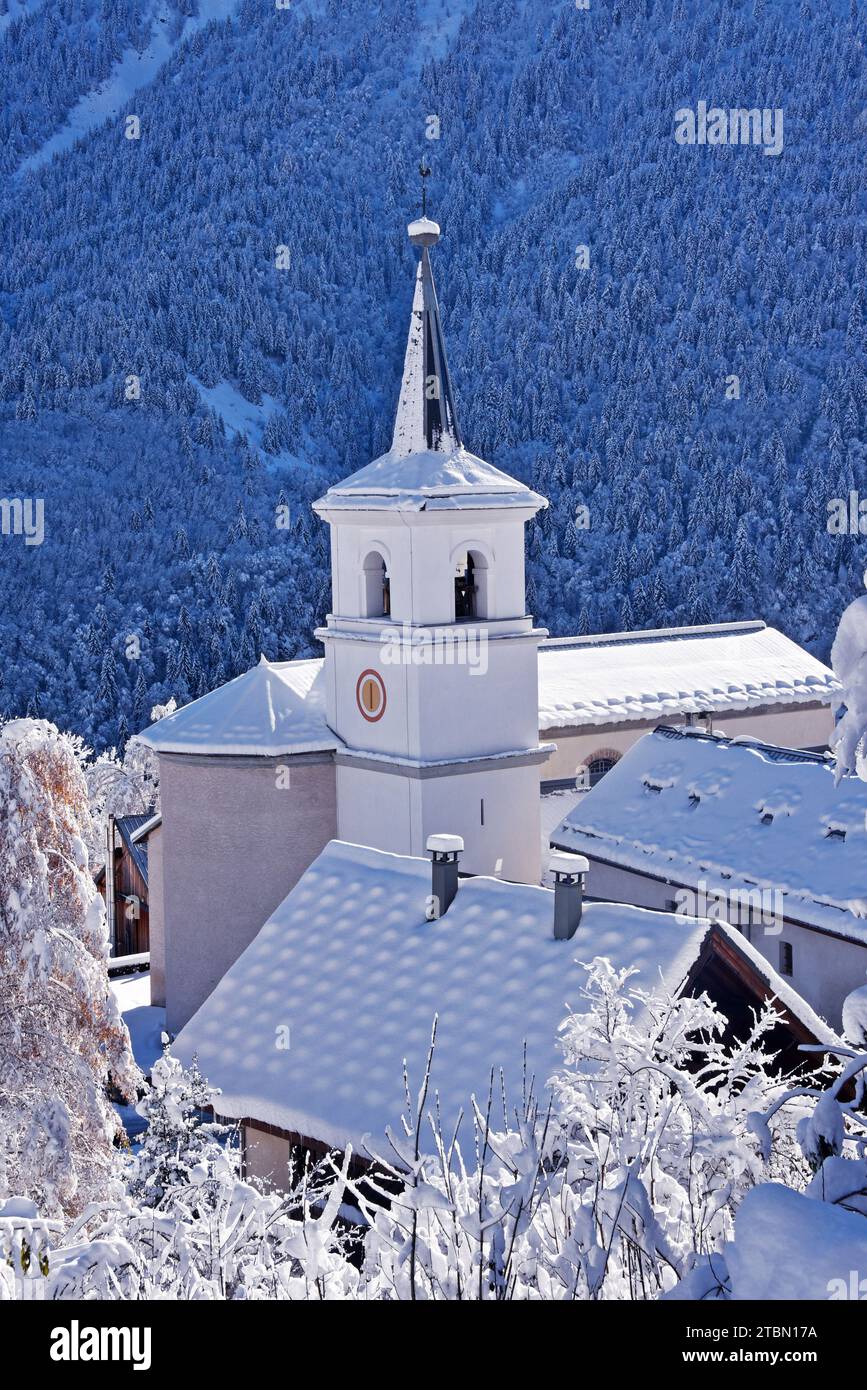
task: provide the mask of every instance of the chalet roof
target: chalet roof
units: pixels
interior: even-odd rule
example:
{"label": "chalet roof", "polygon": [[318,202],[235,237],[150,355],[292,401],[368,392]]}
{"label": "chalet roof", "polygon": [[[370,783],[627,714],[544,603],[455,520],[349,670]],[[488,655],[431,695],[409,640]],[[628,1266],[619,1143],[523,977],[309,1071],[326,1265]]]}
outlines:
{"label": "chalet roof", "polygon": [[[255,1119],[337,1147],[360,1146],[367,1133],[377,1145],[387,1124],[396,1125],[404,1108],[403,1063],[406,1058],[411,1086],[420,1084],[435,1014],[439,1022],[432,1081],[447,1131],[473,1095],[483,1100],[492,1068],[503,1071],[507,1096],[520,1098],[523,1085],[523,1046],[539,1097],[561,1062],[557,1027],[570,1009],[583,1009],[584,963],[604,954],[615,967],[635,966],[640,985],[678,990],[690,975],[710,931],[725,932],[815,1039],[830,1041],[834,1036],[737,933],[701,921],[619,904],[587,904],[575,939],[561,942],[553,938],[553,892],[483,877],[464,879],[446,915],[431,923],[424,917],[431,872],[429,861],[332,841],[313,863],[176,1039],[172,1050],[186,1063],[196,1054],[203,1072],[222,1092],[217,1106],[222,1116]],[[278,1028],[290,1026],[289,1050],[274,1048]]]}
{"label": "chalet roof", "polygon": [[[146,886],[148,882],[148,857],[146,836],[162,819],[152,812],[115,818],[115,827],[121,838],[122,844],[134,862]],[[97,869],[94,876],[96,884],[102,881],[105,871],[105,865],[101,864]]]}
{"label": "chalet roof", "polygon": [[136,832],[140,831],[147,823],[153,819],[153,812],[142,815],[133,815],[116,818],[115,825],[126,849],[139,871],[145,883],[148,884],[148,861],[147,842],[145,838],[135,839]]}
{"label": "chalet roof", "polygon": [[137,737],[158,752],[206,755],[268,756],[335,750],[342,742],[330,729],[325,720],[324,682],[321,659],[270,664],[263,656],[256,667],[155,723]]}
{"label": "chalet roof", "polygon": [[778,887],[784,894],[784,913],[791,919],[867,944],[867,782],[846,776],[835,786],[834,761],[821,755],[769,745],[743,737],[733,739],[692,730],[661,727],[641,738],[602,780],[579,800],[552,835],[553,844],[640,872],[654,874],[692,888],[702,879],[714,892]]}
{"label": "chalet roof", "polygon": [[548,640],[539,649],[540,728],[580,727],[634,720],[652,720],[688,712],[749,710],[760,706],[818,701],[829,704],[842,690],[832,671],[777,630],[759,621]]}
{"label": "chalet roof", "polygon": [[329,489],[313,508],[319,513],[335,509],[415,511],[475,507],[531,507],[536,510],[547,505],[547,501],[520,482],[463,448],[428,247],[439,239],[439,226],[428,219],[421,219],[407,228],[414,244],[421,247],[392,443],[388,452]]}

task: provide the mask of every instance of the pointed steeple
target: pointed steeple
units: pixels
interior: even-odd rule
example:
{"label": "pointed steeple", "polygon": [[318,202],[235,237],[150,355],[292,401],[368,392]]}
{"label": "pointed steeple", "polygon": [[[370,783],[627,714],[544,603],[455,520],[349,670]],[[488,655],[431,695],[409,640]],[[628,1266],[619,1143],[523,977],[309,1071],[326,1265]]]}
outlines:
{"label": "pointed steeple", "polygon": [[411,318],[391,447],[388,452],[331,487],[312,507],[317,514],[327,518],[333,510],[409,509],[430,510],[476,505],[492,508],[542,508],[549,504],[527,486],[465,449],[459,429],[429,251],[439,241],[440,227],[424,213],[407,227],[411,243],[420,249]]}
{"label": "pointed steeple", "polygon": [[439,239],[440,227],[426,216],[409,224],[408,233],[412,244],[421,248],[421,256],[417,272],[409,332],[393,436],[392,453],[397,456],[407,456],[424,450],[451,453],[462,446],[429,252]]}

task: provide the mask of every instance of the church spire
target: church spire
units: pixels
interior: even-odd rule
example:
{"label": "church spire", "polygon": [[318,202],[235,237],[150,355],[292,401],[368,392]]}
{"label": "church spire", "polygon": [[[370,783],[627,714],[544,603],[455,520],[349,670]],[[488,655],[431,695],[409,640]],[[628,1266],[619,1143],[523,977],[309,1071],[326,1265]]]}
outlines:
{"label": "church spire", "polygon": [[410,242],[422,250],[417,272],[412,312],[392,444],[392,454],[399,456],[429,451],[450,453],[460,448],[462,443],[458,424],[429,252],[429,248],[438,242],[441,228],[428,217],[424,205],[422,217],[408,225]]}

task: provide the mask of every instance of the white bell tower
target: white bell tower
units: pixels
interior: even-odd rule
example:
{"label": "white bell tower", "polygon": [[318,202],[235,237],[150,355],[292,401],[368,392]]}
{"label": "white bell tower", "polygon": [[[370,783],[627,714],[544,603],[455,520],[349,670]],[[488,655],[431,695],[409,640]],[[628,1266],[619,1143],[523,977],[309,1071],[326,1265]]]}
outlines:
{"label": "white bell tower", "polygon": [[328,722],[346,745],[337,752],[338,833],[342,839],[404,854],[423,855],[428,834],[447,833],[464,837],[463,870],[536,884],[540,877],[539,765],[548,753],[538,742],[538,642],[546,635],[525,612],[524,525],[547,501],[464,448],[459,432],[429,254],[440,235],[437,224],[424,217],[408,226],[411,243],[421,249],[400,395],[391,450],[328,491],[313,507],[331,526],[332,612],[316,635],[324,642]]}

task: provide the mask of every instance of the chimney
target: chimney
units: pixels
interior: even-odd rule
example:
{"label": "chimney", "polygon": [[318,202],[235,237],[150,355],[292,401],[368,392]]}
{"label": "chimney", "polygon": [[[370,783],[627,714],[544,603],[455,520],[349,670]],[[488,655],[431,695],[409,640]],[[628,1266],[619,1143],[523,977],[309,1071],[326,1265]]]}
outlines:
{"label": "chimney", "polygon": [[554,849],[550,854],[549,867],[555,878],[554,896],[554,937],[559,940],[570,940],[575,935],[582,916],[584,876],[589,871],[589,862],[584,856]]}
{"label": "chimney", "polygon": [[435,920],[444,915],[453,901],[458,889],[458,865],[459,857],[464,848],[464,841],[460,836],[447,834],[431,834],[426,841],[427,851],[432,855],[432,884],[428,910],[426,915],[428,920]]}

